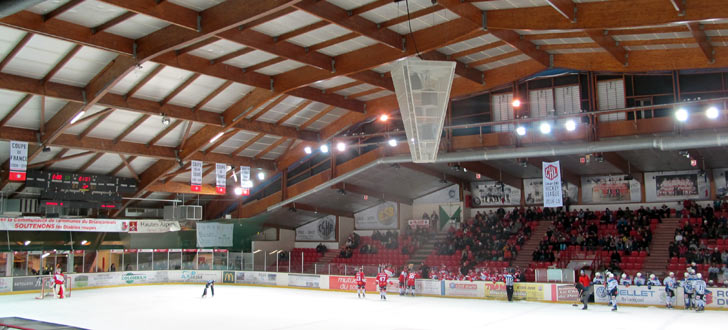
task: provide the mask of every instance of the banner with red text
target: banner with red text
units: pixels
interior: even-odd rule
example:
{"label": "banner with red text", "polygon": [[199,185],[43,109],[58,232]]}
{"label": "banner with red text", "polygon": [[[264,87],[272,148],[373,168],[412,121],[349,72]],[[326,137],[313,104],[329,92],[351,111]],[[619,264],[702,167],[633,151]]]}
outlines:
{"label": "banner with red text", "polygon": [[9,167],[10,171],[9,180],[12,181],[25,181],[26,179],[28,146],[28,142],[11,141],[10,144]]}
{"label": "banner with red text", "polygon": [[69,231],[92,232],[128,232],[128,221],[108,219],[91,219],[83,218],[79,219],[59,218],[0,218],[0,230],[17,231]]}
{"label": "banner with red text", "polygon": [[191,191],[196,192],[201,191],[202,179],[202,169],[203,165],[202,161],[193,160],[191,163],[191,174],[190,179],[191,187]]}
{"label": "banner with red text", "polygon": [[215,172],[216,176],[216,193],[221,194],[226,194],[226,181],[227,165],[223,163],[216,163],[216,168]]}

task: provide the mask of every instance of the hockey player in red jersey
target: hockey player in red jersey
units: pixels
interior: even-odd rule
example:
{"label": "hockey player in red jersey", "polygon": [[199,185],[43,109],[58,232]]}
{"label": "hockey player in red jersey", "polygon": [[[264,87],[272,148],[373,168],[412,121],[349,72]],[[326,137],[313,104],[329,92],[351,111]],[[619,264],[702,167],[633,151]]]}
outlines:
{"label": "hockey player in red jersey", "polygon": [[407,278],[407,291],[412,295],[410,296],[415,296],[415,279],[419,277],[417,273],[413,271],[411,272],[410,272]]}
{"label": "hockey player in red jersey", "polygon": [[400,296],[402,296],[406,294],[406,281],[408,277],[408,275],[407,268],[403,268],[399,276],[399,290]]}
{"label": "hockey player in red jersey", "polygon": [[365,298],[366,287],[366,280],[365,275],[363,271],[363,267],[360,267],[359,271],[355,274],[355,279],[357,287],[357,292],[358,298]]}
{"label": "hockey player in red jersey", "polygon": [[386,300],[386,292],[387,286],[388,276],[386,272],[380,269],[380,270],[376,278],[376,284],[378,285],[380,293],[380,300]]}
{"label": "hockey player in red jersey", "polygon": [[60,268],[59,267],[53,277],[54,282],[54,286],[55,296],[58,298],[63,299],[64,297],[65,292],[64,287],[64,283],[65,279],[63,274],[62,273]]}

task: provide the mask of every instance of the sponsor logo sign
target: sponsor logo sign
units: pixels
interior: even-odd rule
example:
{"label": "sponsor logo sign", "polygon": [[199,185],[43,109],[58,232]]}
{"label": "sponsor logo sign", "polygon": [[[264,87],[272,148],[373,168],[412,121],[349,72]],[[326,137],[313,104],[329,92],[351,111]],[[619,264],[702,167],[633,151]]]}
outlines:
{"label": "sponsor logo sign", "polygon": [[42,276],[30,276],[28,277],[14,277],[12,283],[13,287],[12,291],[21,291],[40,290],[42,285]]}
{"label": "sponsor logo sign", "polygon": [[[552,291],[555,287],[556,291],[556,301],[580,301],[580,296],[577,289],[572,285],[552,285]],[[590,291],[594,291],[591,288]]]}
{"label": "sponsor logo sign", "polygon": [[235,283],[236,278],[235,276],[235,272],[229,271],[224,271],[223,274],[223,283]]}
{"label": "sponsor logo sign", "polygon": [[[333,290],[356,291],[357,287],[357,284],[353,276],[349,277],[339,276],[329,276],[329,288]],[[374,278],[366,278],[365,287],[365,291],[377,291],[375,280]]]}
{"label": "sponsor logo sign", "polygon": [[484,293],[485,293],[482,282],[451,281],[445,281],[445,295],[450,296],[477,297],[484,297]]}
{"label": "sponsor logo sign", "polygon": [[422,279],[424,280],[417,279],[415,282],[415,290],[416,294],[435,295],[442,295],[444,290],[444,282],[436,280],[428,280]]}
{"label": "sponsor logo sign", "polygon": [[9,277],[4,277],[0,278],[0,292],[8,292],[12,290],[13,284],[13,278]]}
{"label": "sponsor logo sign", "polygon": [[210,271],[188,270],[190,271],[185,270],[185,271],[176,272],[169,278],[173,281],[191,282],[202,283],[212,280],[219,281],[221,274],[220,272]]}
{"label": "sponsor logo sign", "polygon": [[320,288],[320,276],[316,275],[298,275],[288,274],[288,286],[303,287],[316,288]]}
{"label": "sponsor logo sign", "polygon": [[728,309],[728,288],[707,288],[712,292],[706,296],[706,305],[707,307]]}
{"label": "sponsor logo sign", "polygon": [[236,272],[236,283],[257,284],[272,285],[276,285],[277,275],[276,273],[252,272]]}
{"label": "sponsor logo sign", "polygon": [[127,284],[141,283],[145,283],[147,280],[147,275],[145,274],[128,272],[130,273],[123,273],[121,276],[121,281]]}
{"label": "sponsor logo sign", "polygon": [[[650,289],[645,286],[625,286],[619,285],[617,300],[618,304],[652,305],[664,305],[666,301],[666,294],[663,286],[658,287],[654,286]],[[607,289],[603,286],[599,286],[594,289],[595,297],[595,302],[606,303],[609,301],[609,295]],[[676,293],[678,306],[681,302],[680,295]]]}
{"label": "sponsor logo sign", "polygon": [[4,218],[0,217],[0,230],[13,231],[69,231],[92,232],[123,232],[127,231],[128,226],[126,221],[106,219],[86,219],[46,218]]}

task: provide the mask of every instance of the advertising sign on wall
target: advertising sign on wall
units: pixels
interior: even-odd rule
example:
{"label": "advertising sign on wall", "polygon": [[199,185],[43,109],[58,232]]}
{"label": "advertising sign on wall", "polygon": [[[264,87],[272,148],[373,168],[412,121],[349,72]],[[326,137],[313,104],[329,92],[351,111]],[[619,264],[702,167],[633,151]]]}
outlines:
{"label": "advertising sign on wall", "polygon": [[204,283],[211,280],[215,281],[220,282],[221,278],[221,272],[217,271],[190,270],[184,270],[182,271],[169,271],[169,280],[172,282],[183,282]]}
{"label": "advertising sign on wall", "polygon": [[462,222],[463,218],[462,210],[463,206],[463,202],[458,202],[454,203],[424,204],[413,204],[413,217],[432,222],[432,225],[438,226],[438,228],[442,228],[448,221]]}
{"label": "advertising sign on wall", "polygon": [[716,193],[719,197],[728,194],[728,168],[719,168],[717,169],[713,169],[713,176],[714,182],[716,186]]}
{"label": "advertising sign on wall", "polygon": [[273,273],[257,272],[236,272],[236,283],[256,284],[271,285],[276,285],[277,274]]}
{"label": "advertising sign on wall", "polygon": [[320,288],[320,276],[316,275],[304,275],[288,274],[288,285],[297,287]]}
{"label": "advertising sign on wall", "polygon": [[129,233],[162,233],[167,232],[180,231],[181,229],[180,223],[177,221],[155,220],[136,220],[134,221],[129,221],[128,229]]}
{"label": "advertising sign on wall", "polygon": [[710,195],[709,179],[705,173],[695,170],[690,171],[653,172],[645,173],[645,182],[646,192],[645,197],[647,202],[670,201],[675,201],[689,199],[707,199]]}
{"label": "advertising sign on wall", "polygon": [[484,297],[484,291],[483,282],[457,281],[445,281],[445,294],[449,296],[474,297]]}
{"label": "advertising sign on wall", "polygon": [[354,215],[355,223],[355,228],[359,230],[390,229],[397,229],[399,224],[398,221],[398,206],[396,202],[386,202],[357,213]]}
{"label": "advertising sign on wall", "polygon": [[0,230],[15,231],[68,231],[91,232],[126,232],[128,229],[128,222],[124,221],[109,219],[81,219],[75,218],[71,219],[67,218],[4,218],[0,217]]}
{"label": "advertising sign on wall", "polygon": [[459,185],[455,184],[442,189],[418,198],[413,201],[414,204],[425,204],[448,203],[452,203],[461,202],[460,198]]}
{"label": "advertising sign on wall", "polygon": [[633,202],[640,202],[641,198],[641,189],[640,184],[636,179],[627,180],[621,175],[616,176],[596,176],[582,177],[582,203],[610,203]]}
{"label": "advertising sign on wall", "polygon": [[[329,289],[335,290],[352,291],[357,291],[357,285],[354,277],[352,276],[347,277],[343,276],[329,276]],[[365,289],[370,292],[377,290],[374,278],[366,278]]]}
{"label": "advertising sign on wall", "polygon": [[12,290],[13,286],[13,278],[11,277],[0,277],[0,292],[8,292]]}
{"label": "advertising sign on wall", "polygon": [[[42,285],[42,276],[27,276],[25,277],[14,277],[12,285],[12,291],[23,291],[40,290]],[[48,284],[51,284],[51,281],[48,281]]]}
{"label": "advertising sign on wall", "polygon": [[417,279],[415,282],[415,294],[434,295],[444,295],[444,287],[445,283],[444,281],[424,279]]}
{"label": "advertising sign on wall", "polygon": [[471,183],[472,201],[474,207],[498,206],[503,205],[520,205],[521,192],[520,189],[497,181],[480,181]]}
{"label": "advertising sign on wall", "polygon": [[708,288],[712,292],[706,296],[706,307],[728,309],[728,288]]}
{"label": "advertising sign on wall", "polygon": [[326,216],[303,225],[296,228],[296,241],[336,241],[336,224],[337,218],[333,215],[328,215]]}
{"label": "advertising sign on wall", "polygon": [[[649,289],[645,286],[625,286],[619,285],[617,298],[618,304],[652,305],[665,305],[666,299],[665,301],[666,294],[663,286],[657,287],[653,287]],[[595,302],[606,303],[609,301],[609,296],[605,286],[596,286],[594,292]],[[678,306],[684,305],[683,299],[677,298],[676,302]],[[682,296],[676,292],[677,297]]]}

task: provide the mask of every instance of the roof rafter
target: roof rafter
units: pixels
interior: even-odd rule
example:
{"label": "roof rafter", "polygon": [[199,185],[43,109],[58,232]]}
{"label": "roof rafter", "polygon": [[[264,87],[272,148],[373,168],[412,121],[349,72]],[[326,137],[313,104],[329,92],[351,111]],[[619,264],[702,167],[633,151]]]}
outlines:
{"label": "roof rafter", "polygon": [[[709,38],[706,34],[704,30],[704,25],[696,22],[691,23],[687,24],[689,29],[693,36],[695,40],[698,44],[701,50],[709,62],[710,63],[715,63],[715,52]],[[679,0],[672,0],[677,1]]]}
{"label": "roof rafter", "polygon": [[163,138],[170,132],[175,129],[181,124],[186,121],[182,120],[175,120],[174,122],[169,125],[163,130],[157,134],[154,138],[147,142],[147,145],[153,145],[157,142]]}
{"label": "roof rafter", "polygon": [[239,147],[234,151],[230,155],[236,156],[241,152],[243,151],[256,142],[265,136],[265,133],[260,133]]}
{"label": "roof rafter", "polygon": [[284,143],[287,139],[288,138],[282,137],[272,144],[267,147],[263,150],[256,154],[254,158],[256,159],[260,159],[271,151],[279,146]]}
{"label": "roof rafter", "polygon": [[292,110],[276,122],[276,125],[281,125],[283,124],[289,119],[312,103],[312,101],[308,100],[303,100]]}
{"label": "roof rafter", "polygon": [[100,25],[96,26],[91,29],[91,33],[94,34],[105,31],[105,30],[110,28],[125,21],[126,20],[131,18],[135,16],[137,14],[133,12],[126,12]]}
{"label": "roof rafter", "polygon": [[331,186],[330,189],[341,189],[345,191],[360,195],[366,195],[384,200],[385,201],[390,201],[397,202],[409,205],[412,205],[413,201],[412,199],[402,196],[372,189],[357,185],[349,183],[338,183]]}
{"label": "roof rafter", "polygon": [[164,98],[160,103],[161,105],[165,105],[175,97],[186,88],[193,83],[196,79],[200,77],[202,75],[199,73],[195,73],[187,79],[180,85],[174,89],[171,93],[164,97]]}
{"label": "roof rafter", "polygon": [[147,83],[152,79],[160,72],[165,68],[165,65],[161,64],[159,64],[151,71],[141,80],[134,85],[125,95],[125,97],[133,97],[135,93],[143,87]]}
{"label": "roof rafter", "polygon": [[315,115],[300,126],[298,128],[302,130],[319,120],[322,117],[330,112],[336,108],[332,106],[328,106],[328,107],[324,109]]}
{"label": "roof rafter", "polygon": [[571,22],[576,22],[577,8],[576,4],[571,0],[546,0],[549,5],[561,15],[563,16]]}
{"label": "roof rafter", "polygon": [[82,173],[92,165],[100,158],[105,154],[101,152],[98,152],[85,163],[78,169],[75,171],[78,173]]}
{"label": "roof rafter", "polygon": [[128,135],[142,124],[152,116],[148,114],[145,114],[140,117],[113,140],[115,144],[127,137]]}
{"label": "roof rafter", "polygon": [[73,8],[83,2],[85,0],[72,0],[68,2],[51,11],[43,16],[44,20],[49,20],[53,19],[67,11]]}
{"label": "roof rafter", "polygon": [[0,63],[0,70],[3,70],[5,67],[15,56],[27,43],[33,36],[33,33],[28,32],[24,36],[13,48],[3,59]]}
{"label": "roof rafter", "polygon": [[11,111],[6,114],[0,121],[0,127],[4,127],[7,122],[23,108],[33,96],[32,94],[27,94],[15,105]]}
{"label": "roof rafter", "polygon": [[251,120],[256,120],[272,109],[274,107],[287,98],[289,96],[284,94],[284,95],[279,96],[274,100],[267,105],[262,109],[253,115],[250,119]]}
{"label": "roof rafter", "polygon": [[329,22],[323,20],[318,22],[317,22],[297,29],[289,32],[287,32],[275,37],[274,40],[277,42],[281,42],[301,35],[315,30],[326,26],[330,24]]}
{"label": "roof rafter", "polygon": [[628,51],[617,41],[612,37],[607,34],[610,33],[606,30],[598,31],[600,30],[590,30],[587,32],[591,38],[611,55],[615,59],[620,63],[625,66],[629,65],[628,59],[629,55]]}
{"label": "roof rafter", "polygon": [[136,156],[132,156],[128,158],[127,158],[123,155],[119,154],[119,158],[120,157],[122,161],[122,165],[125,166],[135,179],[139,180],[139,176],[138,175],[131,165],[131,163],[135,158],[136,160]]}
{"label": "roof rafter", "polygon": [[83,46],[76,44],[55,66],[41,79],[44,83],[52,79],[54,75],[64,67],[78,52]]}
{"label": "roof rafter", "polygon": [[[100,124],[113,113],[114,109],[108,108],[99,112],[100,113],[104,112],[103,113],[95,119],[93,123],[92,123],[77,136],[79,140],[84,138]],[[78,121],[75,123],[78,124]]]}

